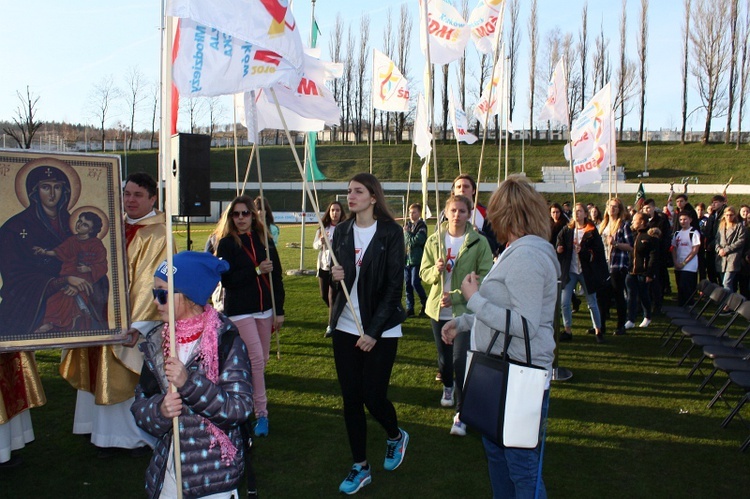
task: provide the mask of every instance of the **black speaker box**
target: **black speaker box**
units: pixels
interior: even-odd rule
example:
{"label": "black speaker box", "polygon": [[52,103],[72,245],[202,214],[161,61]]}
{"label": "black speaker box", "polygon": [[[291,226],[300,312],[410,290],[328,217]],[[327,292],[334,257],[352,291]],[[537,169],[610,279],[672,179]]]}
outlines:
{"label": "black speaker box", "polygon": [[172,213],[179,216],[211,216],[210,189],[210,151],[211,137],[207,135],[180,133],[172,137],[172,155],[173,159],[170,178],[172,182]]}

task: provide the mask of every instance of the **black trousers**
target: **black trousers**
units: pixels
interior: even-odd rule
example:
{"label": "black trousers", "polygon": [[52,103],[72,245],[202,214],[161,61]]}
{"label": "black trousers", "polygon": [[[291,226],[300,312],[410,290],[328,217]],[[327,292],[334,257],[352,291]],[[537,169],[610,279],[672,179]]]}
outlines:
{"label": "black trousers", "polygon": [[391,374],[397,351],[398,338],[380,338],[371,352],[364,352],[355,346],[360,336],[336,330],[333,334],[333,351],[338,380],[342,392],[345,423],[354,463],[359,463],[367,460],[366,453],[367,427],[365,407],[385,430],[388,438],[397,439],[400,434],[395,408],[387,397],[387,393]]}

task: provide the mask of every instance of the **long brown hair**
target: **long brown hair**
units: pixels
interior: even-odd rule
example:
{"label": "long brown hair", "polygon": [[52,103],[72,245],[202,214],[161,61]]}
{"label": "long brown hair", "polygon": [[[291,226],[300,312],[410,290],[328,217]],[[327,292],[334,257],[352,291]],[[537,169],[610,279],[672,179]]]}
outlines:
{"label": "long brown hair", "polygon": [[234,222],[232,214],[237,204],[245,204],[250,212],[252,219],[251,226],[251,230],[257,233],[262,243],[265,244],[265,228],[256,209],[252,198],[246,195],[242,195],[235,198],[230,204],[225,213],[224,227],[221,234],[221,238],[232,235],[239,247],[242,245],[239,236],[239,232]]}
{"label": "long brown hair", "polygon": [[330,213],[331,208],[335,205],[339,205],[338,206],[340,210],[339,222],[344,219],[344,209],[342,203],[334,199],[328,206],[322,219],[322,223],[324,227],[328,227],[332,225],[333,222]]}
{"label": "long brown hair", "polygon": [[[627,214],[624,206],[622,202],[619,198],[612,198],[608,200],[602,221],[599,231],[602,232],[611,224],[612,226],[609,235],[614,236],[621,226],[623,222],[627,220]],[[609,208],[610,203],[617,204],[618,208],[618,218],[610,221]]]}
{"label": "long brown hair", "polygon": [[[373,206],[373,216],[375,220],[392,221],[396,221],[387,203],[382,186],[376,177],[371,174],[362,172],[355,175],[350,179],[350,183],[353,181],[362,184],[375,199],[375,203]],[[357,214],[350,213],[349,218],[354,218]]]}

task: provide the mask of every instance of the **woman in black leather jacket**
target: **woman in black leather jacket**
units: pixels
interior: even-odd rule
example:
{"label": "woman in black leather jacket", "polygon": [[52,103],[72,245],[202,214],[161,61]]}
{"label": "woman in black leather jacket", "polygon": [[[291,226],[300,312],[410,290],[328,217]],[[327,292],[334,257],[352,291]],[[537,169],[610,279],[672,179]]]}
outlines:
{"label": "woman in black leather jacket", "polygon": [[[354,464],[339,490],[350,495],[371,482],[371,472],[366,455],[367,425],[364,406],[384,429],[388,437],[384,465],[385,470],[393,470],[401,464],[410,435],[399,428],[395,408],[386,395],[397,350],[398,338],[402,336],[401,325],[406,316],[401,301],[404,280],[403,265],[405,253],[402,229],[394,220],[389,210],[379,181],[371,174],[361,173],[354,176],[349,183],[347,201],[350,214],[348,219],[336,227],[333,238],[333,251],[338,264],[331,268],[334,293],[331,321],[335,364],[344,402],[344,417]],[[343,286],[351,296],[351,303],[347,302]]]}

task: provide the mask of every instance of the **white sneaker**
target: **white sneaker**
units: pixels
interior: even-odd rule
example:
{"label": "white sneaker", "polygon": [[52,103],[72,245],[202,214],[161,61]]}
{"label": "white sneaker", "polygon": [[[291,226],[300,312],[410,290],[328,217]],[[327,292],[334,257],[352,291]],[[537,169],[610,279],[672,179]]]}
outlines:
{"label": "white sneaker", "polygon": [[651,319],[645,318],[642,321],[639,326],[641,328],[645,328],[649,326],[651,322]]}
{"label": "white sneaker", "polygon": [[452,407],[454,404],[454,389],[451,385],[451,387],[444,387],[442,397],[440,402],[441,406],[446,407]]}
{"label": "white sneaker", "polygon": [[630,321],[628,321],[624,324],[624,328],[627,329],[631,329],[635,327],[635,326],[634,322]]}
{"label": "white sneaker", "polygon": [[451,435],[462,436],[466,436],[466,425],[460,421],[458,414],[457,413],[454,417],[453,423],[450,432]]}

